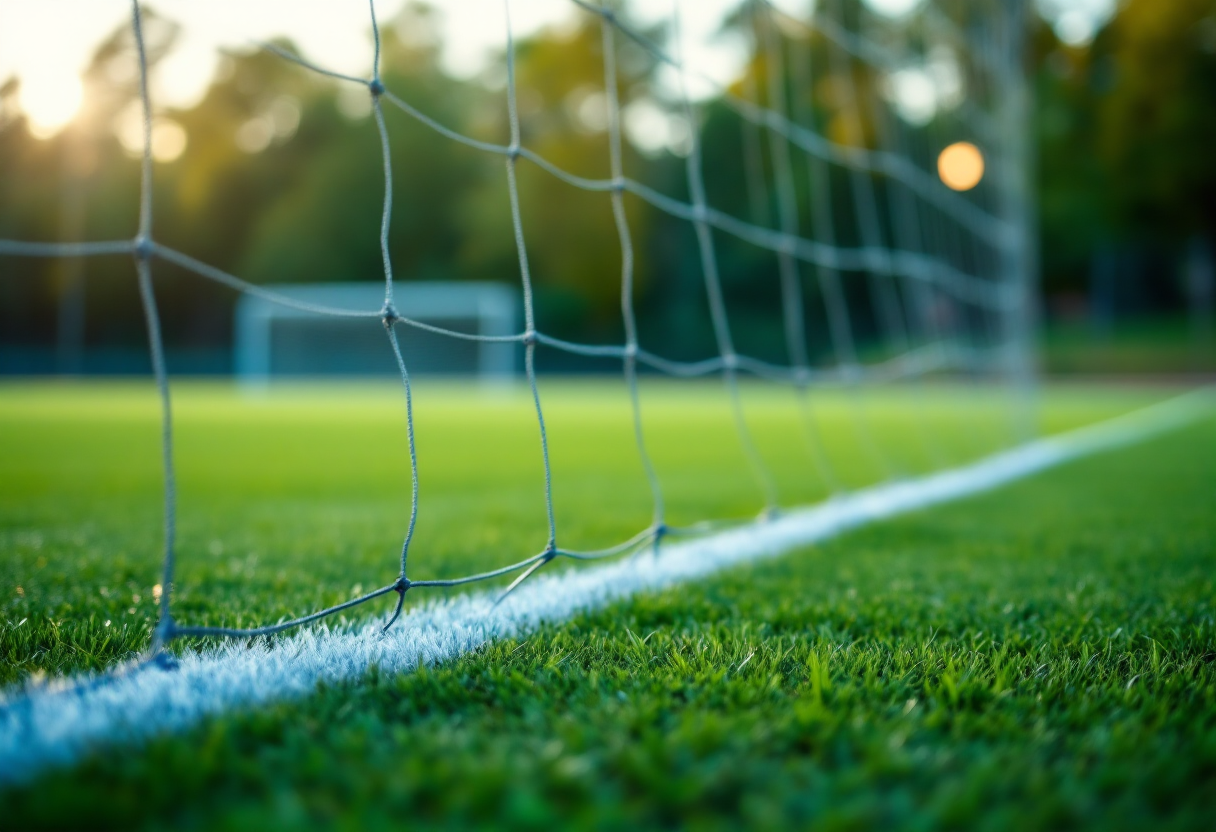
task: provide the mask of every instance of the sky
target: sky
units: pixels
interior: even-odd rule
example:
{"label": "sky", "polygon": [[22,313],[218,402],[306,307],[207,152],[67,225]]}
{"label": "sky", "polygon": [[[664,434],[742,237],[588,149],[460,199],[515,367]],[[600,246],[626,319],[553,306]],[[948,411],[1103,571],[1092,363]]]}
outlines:
{"label": "sky", "polygon": [[[189,107],[200,99],[212,78],[220,49],[244,49],[257,42],[284,36],[294,42],[309,60],[341,72],[363,76],[369,73],[371,58],[367,4],[357,0],[146,0],[145,6],[183,26],[177,49],[162,63],[152,81],[152,96],[158,106]],[[15,75],[23,85],[19,105],[30,117],[35,135],[51,136],[79,104],[79,75],[100,43],[131,15],[128,0],[0,0],[0,85]],[[747,52],[743,42],[719,36],[720,23],[741,0],[634,0],[633,14],[643,24],[670,19],[674,6],[680,9],[683,60],[695,71],[723,83],[735,78]],[[432,0],[441,15],[442,60],[445,70],[459,77],[471,77],[484,68],[489,57],[504,44],[506,25],[504,0]],[[1069,43],[1084,43],[1113,12],[1117,0],[1035,0],[1040,11]],[[519,37],[584,13],[569,0],[509,0],[512,27]],[[895,18],[911,12],[925,0],[864,0],[874,10]],[[806,16],[814,0],[774,0],[775,5],[797,16]],[[376,0],[379,19],[391,20],[407,0]],[[711,89],[692,80],[690,92],[695,96],[708,95]]]}

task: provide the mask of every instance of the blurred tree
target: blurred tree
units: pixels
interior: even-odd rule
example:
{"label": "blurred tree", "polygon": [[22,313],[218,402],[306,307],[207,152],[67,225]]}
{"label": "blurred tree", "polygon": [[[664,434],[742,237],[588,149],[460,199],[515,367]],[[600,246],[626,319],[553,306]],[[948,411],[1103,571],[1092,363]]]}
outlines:
{"label": "blurred tree", "polygon": [[[378,239],[384,177],[367,90],[312,73],[267,51],[226,55],[206,96],[189,110],[156,112],[155,231],[158,240],[254,282],[382,279]],[[1095,250],[1124,265],[1127,245],[1180,251],[1188,238],[1216,236],[1216,153],[1216,0],[1128,0],[1090,47],[1066,47],[1042,24],[1033,39],[1045,284],[1051,292],[1084,289]],[[140,133],[136,59],[129,29],[123,25],[98,50],[84,77],[86,107],[70,126],[50,139],[34,137],[17,105],[14,83],[0,89],[0,236],[29,240],[129,238],[137,227]],[[396,279],[493,279],[518,286],[519,271],[502,157],[462,147],[385,102],[395,180],[390,242]],[[771,139],[718,99],[701,102],[698,125],[690,125],[652,56],[617,32],[618,82],[626,120],[625,173],[676,199],[688,200],[685,160],[691,128],[699,135],[710,203],[718,210],[772,228],[778,224]],[[520,207],[542,328],[586,341],[619,341],[621,254],[607,193],[581,191],[522,158],[518,164]],[[575,175],[603,180],[610,176],[599,18],[582,12],[517,43],[516,65],[522,138],[527,147]],[[0,365],[82,325],[86,343],[121,347],[137,358],[120,368],[137,372],[146,361],[142,318],[129,258],[88,259],[75,271],[51,260],[8,258],[0,265]],[[635,259],[635,293],[644,345],[681,358],[703,357],[715,351],[693,227],[626,195]],[[437,20],[426,4],[412,3],[383,28],[382,72],[389,89],[454,130],[505,145],[509,139],[502,58],[477,81],[452,80],[439,69]],[[875,112],[863,108],[860,136],[845,123],[855,100],[878,96],[883,80],[857,62],[828,60],[825,40],[805,29],[781,27],[783,83],[792,117],[838,141],[876,143]],[[715,231],[715,249],[739,349],[784,361],[775,255]],[[158,263],[155,281],[172,350],[227,348],[233,292]],[[861,243],[850,179],[836,166],[822,177],[793,151],[800,234],[811,238],[811,188],[829,185],[835,241],[845,246]],[[734,94],[768,105],[770,67],[753,42],[752,59],[732,88]],[[802,268],[813,354],[828,349],[814,269]],[[145,22],[152,70],[175,47],[176,26],[150,13]],[[876,330],[863,279],[844,275],[859,339]],[[957,116],[942,112],[920,130],[921,152],[958,132]],[[874,176],[884,239],[893,240],[889,182]],[[752,40],[754,6],[727,21],[727,34]],[[922,49],[933,40],[915,27],[892,34]],[[659,143],[642,141],[637,126],[647,119],[667,135]],[[842,2],[847,29],[859,27],[859,0]],[[87,314],[79,315],[72,286],[85,287]],[[992,107],[991,90],[974,89],[976,104]]]}
{"label": "blurred tree", "polygon": [[[378,242],[385,186],[379,134],[371,115],[370,92],[350,83],[337,90],[327,83],[324,94],[309,100],[298,136],[282,164],[292,174],[253,220],[253,241],[241,261],[241,270],[256,281],[382,280],[383,270]],[[470,276],[456,265],[459,253],[472,229],[460,213],[460,196],[486,177],[487,160],[405,114],[384,99],[382,105],[390,139],[394,198],[389,240],[396,279],[450,279]],[[463,131],[470,112],[478,108],[482,90],[445,77],[437,67],[438,39],[431,9],[409,4],[398,19],[382,30],[381,74],[388,90],[452,129]],[[276,98],[266,102],[263,119],[273,114]]]}
{"label": "blurred tree", "polygon": [[[1034,41],[1038,108],[1039,188],[1046,289],[1050,292],[1081,290],[1089,277],[1092,257],[1109,257],[1111,246],[1122,246],[1126,261],[1128,245],[1179,253],[1188,237],[1216,237],[1216,152],[1216,0],[1127,0],[1109,25],[1087,47],[1064,46],[1045,23],[1039,26]],[[1145,290],[1177,294],[1171,269],[1155,270],[1155,284]]]}
{"label": "blurred tree", "polygon": [[1216,225],[1216,0],[1128,0],[1096,47],[1092,81],[1097,88],[1099,148],[1108,171],[1119,174],[1108,179],[1111,194],[1117,201],[1118,219],[1124,230],[1138,229],[1179,241],[1197,233],[1212,237]]}

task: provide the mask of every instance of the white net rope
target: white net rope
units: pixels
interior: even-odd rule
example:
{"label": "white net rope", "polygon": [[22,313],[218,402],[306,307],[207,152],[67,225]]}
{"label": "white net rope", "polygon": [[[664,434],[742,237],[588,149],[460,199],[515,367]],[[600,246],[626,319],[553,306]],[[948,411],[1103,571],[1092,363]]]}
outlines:
{"label": "white net rope", "polygon": [[[1006,380],[1021,401],[1032,378],[1028,347],[1031,315],[1025,131],[1026,94],[1021,65],[1024,2],[922,3],[913,14],[921,44],[914,45],[910,20],[891,21],[839,0],[822,0],[809,17],[795,18],[762,0],[748,0],[739,8],[751,37],[752,58],[765,72],[745,72],[742,95],[697,73],[682,60],[679,3],[674,7],[669,48],[629,26],[615,9],[582,0],[571,0],[601,28],[610,178],[589,180],[561,168],[522,144],[517,100],[515,47],[510,26],[510,0],[504,2],[507,21],[505,59],[509,144],[482,141],[448,128],[388,89],[381,79],[380,33],[372,0],[369,4],[375,57],[370,79],[333,72],[274,45],[263,47],[309,70],[368,90],[383,155],[384,193],[379,239],[385,294],[380,309],[338,308],[303,302],[237,277],[156,241],[153,225],[152,107],[139,1],[133,0],[131,24],[139,61],[139,93],[143,111],[143,148],[138,229],[133,239],[93,242],[0,241],[0,255],[51,257],[133,256],[161,409],[164,503],[163,591],[150,657],[162,657],[165,644],[184,636],[254,637],[272,634],[396,593],[395,623],[409,589],[458,586],[514,575],[506,593],[554,559],[595,560],[659,545],[668,536],[703,533],[729,522],[710,520],[680,528],[667,523],[663,490],[647,446],[638,377],[641,368],[679,378],[719,375],[726,387],[737,437],[766,506],[762,519],[780,512],[777,483],[756,446],[742,402],[739,377],[749,375],[788,387],[797,400],[811,465],[830,494],[842,490],[810,410],[814,391],[828,385],[848,389],[857,442],[888,477],[901,469],[876,439],[863,399],[867,386],[906,379],[914,386],[932,372],[984,373]],[[151,269],[161,260],[232,289],[309,313],[368,319],[368,325],[382,327],[399,370],[404,393],[411,479],[411,507],[395,579],[372,592],[292,620],[246,629],[182,624],[173,618],[177,505],[170,386]],[[410,364],[397,339],[402,325],[457,339],[520,343],[537,422],[544,473],[547,542],[542,551],[498,569],[446,580],[411,579],[409,555],[418,516],[419,487]],[[458,332],[417,320],[395,304],[389,229],[393,206],[392,160],[383,107],[387,103],[455,142],[504,160],[526,325],[517,335],[491,336]],[[536,367],[538,348],[620,361],[632,410],[633,434],[654,507],[651,525],[617,545],[593,551],[562,548],[554,515],[549,447]],[[516,171],[521,159],[580,189],[608,194],[619,240],[624,344],[578,344],[539,332]],[[624,197],[628,193],[693,227],[717,355],[701,361],[674,361],[641,347],[634,303],[634,251]],[[957,122],[986,151],[992,184],[984,201],[954,192],[915,158],[932,158],[927,138],[896,113],[897,101],[859,88],[857,67],[893,81],[924,53],[924,33],[951,45],[965,73],[968,94],[954,106]],[[641,47],[677,78],[676,102],[691,130],[686,165],[688,201],[674,199],[626,175],[617,56],[623,38]],[[731,236],[774,255],[787,363],[764,361],[736,350],[714,236]],[[752,218],[743,220],[708,203],[699,132],[704,101],[689,94],[688,80],[714,88],[714,98],[739,116]],[[880,337],[896,354],[868,364],[859,356],[845,282],[863,275]],[[814,274],[834,360],[827,366],[811,366],[803,280]],[[805,94],[821,71],[830,72],[842,101],[837,140],[818,126]],[[841,246],[831,187],[844,179],[861,245]],[[941,467],[950,461],[921,413],[916,426],[925,454]],[[802,216],[795,181],[795,159],[800,157],[808,176],[809,216]],[[934,313],[945,305],[955,312],[947,318]]]}

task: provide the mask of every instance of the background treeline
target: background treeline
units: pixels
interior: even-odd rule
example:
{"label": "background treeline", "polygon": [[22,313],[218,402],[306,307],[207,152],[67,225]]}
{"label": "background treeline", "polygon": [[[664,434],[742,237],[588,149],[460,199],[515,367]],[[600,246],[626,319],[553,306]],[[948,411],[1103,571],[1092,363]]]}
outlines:
{"label": "background treeline", "polygon": [[[1188,271],[1216,234],[1216,0],[1129,0],[1089,48],[1063,47],[1044,23],[1032,37],[1045,309],[1053,319],[1099,321],[1099,334],[1116,318],[1181,319],[1188,306]],[[267,51],[228,54],[204,99],[191,109],[158,114],[182,129],[188,141],[180,157],[155,164],[155,237],[163,243],[256,283],[383,279],[378,240],[383,183],[379,140],[364,91],[311,73]],[[32,137],[16,104],[16,85],[0,89],[0,238],[33,240],[129,238],[136,226],[139,163],[120,139],[136,96],[131,37],[121,28],[98,52],[85,77],[85,107],[71,126],[47,141]],[[390,240],[398,280],[493,280],[519,284],[502,158],[463,147],[388,105],[395,194]],[[0,372],[142,372],[147,366],[143,324],[131,263],[114,256],[80,261],[0,258]],[[541,329],[561,337],[590,342],[620,341],[620,249],[607,195],[578,190],[523,160],[519,164],[520,199]],[[572,174],[609,178],[608,138],[603,122],[600,26],[588,16],[517,44],[517,77],[524,144]],[[636,256],[637,307],[645,346],[674,358],[697,358],[715,353],[695,239],[689,225],[628,196],[626,204]],[[477,139],[507,143],[508,126],[501,64],[471,82],[448,78],[438,69],[436,27],[427,6],[412,5],[384,33],[383,75],[388,88],[437,121]],[[777,221],[769,141],[721,102],[707,103],[700,132],[710,204],[734,216],[774,228]],[[234,293],[160,262],[155,275],[175,372],[227,371]],[[784,361],[776,264],[773,254],[717,233],[715,239],[738,349]],[[619,38],[618,79],[625,105],[642,101],[667,123],[668,147],[644,153],[625,142],[626,174],[675,199],[688,200],[680,110],[656,81],[658,67],[644,49]],[[792,99],[835,141],[852,140],[840,124],[846,105],[824,42],[792,28],[781,33],[787,47],[815,55],[810,89],[785,79]],[[967,135],[956,116],[944,111],[907,146],[919,165],[932,169],[934,150]],[[864,278],[845,274],[855,333],[864,346],[884,340]],[[846,172],[834,170],[828,181],[839,244],[861,244]],[[804,272],[811,356],[829,361],[829,338],[813,274]],[[152,66],[171,51],[178,33],[172,21],[150,17],[147,32]],[[795,153],[795,180],[804,236],[813,236],[808,222],[814,171]],[[767,67],[758,58],[733,89],[763,99]],[[981,341],[993,322],[956,314],[959,336]],[[990,210],[1001,208],[987,182],[969,197]],[[855,65],[853,83],[869,100],[876,80]],[[869,109],[862,113],[869,142],[883,115]],[[881,203],[892,206],[892,183],[874,179]],[[589,369],[547,353],[548,369]],[[884,240],[895,239],[889,211],[882,212]],[[981,258],[959,254],[961,267],[986,265]],[[856,26],[857,4],[847,3],[846,22]],[[752,26],[744,13],[731,26]]]}
{"label": "background treeline", "polygon": [[1212,329],[1214,298],[1213,257],[1216,247],[1216,6],[1213,0],[1125,0],[1112,20],[1086,49],[1062,47],[1047,26],[1040,26],[1034,45],[1037,105],[1036,124],[1042,266],[1049,339],[1048,364],[1062,370],[1215,369],[1216,347]]}

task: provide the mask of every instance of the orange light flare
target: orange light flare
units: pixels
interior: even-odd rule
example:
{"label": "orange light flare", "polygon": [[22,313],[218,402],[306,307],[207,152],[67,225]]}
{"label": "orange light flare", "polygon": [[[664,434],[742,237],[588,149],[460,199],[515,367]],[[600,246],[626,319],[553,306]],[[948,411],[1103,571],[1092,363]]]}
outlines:
{"label": "orange light flare", "polygon": [[955,191],[968,191],[976,187],[983,178],[985,171],[985,162],[983,154],[977,146],[969,142],[961,141],[950,145],[943,150],[938,158],[938,170],[940,178],[945,185]]}

